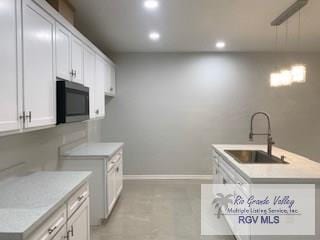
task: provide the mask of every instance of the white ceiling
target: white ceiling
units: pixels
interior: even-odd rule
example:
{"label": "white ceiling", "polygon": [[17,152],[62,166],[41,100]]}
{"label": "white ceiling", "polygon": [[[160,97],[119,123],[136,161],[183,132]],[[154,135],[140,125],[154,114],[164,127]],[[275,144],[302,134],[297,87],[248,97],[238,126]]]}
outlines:
{"label": "white ceiling", "polygon": [[[273,51],[275,47],[275,28],[270,26],[270,22],[296,0],[159,0],[161,6],[155,11],[146,11],[143,7],[143,0],[69,0],[76,7],[76,25],[86,36],[104,50],[118,52],[187,52],[216,51],[215,46],[216,40],[223,40],[227,43],[226,51]],[[319,13],[320,7],[320,0],[310,0],[308,4],[302,11],[301,51],[320,51],[320,17]],[[297,38],[298,34],[298,13],[289,20],[289,43],[285,45],[285,25],[279,28],[279,49],[284,50],[298,50]],[[161,39],[157,42],[153,42],[148,39],[148,33],[153,30],[160,31]]]}

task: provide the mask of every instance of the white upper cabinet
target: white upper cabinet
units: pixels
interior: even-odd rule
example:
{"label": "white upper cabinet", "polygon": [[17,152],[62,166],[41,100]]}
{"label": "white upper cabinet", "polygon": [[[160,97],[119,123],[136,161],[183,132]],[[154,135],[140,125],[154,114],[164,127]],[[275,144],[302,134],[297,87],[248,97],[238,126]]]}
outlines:
{"label": "white upper cabinet", "polygon": [[57,77],[58,77],[65,80],[72,80],[71,56],[71,38],[72,36],[70,32],[62,26],[61,25],[57,23],[56,26],[56,61]]}
{"label": "white upper cabinet", "polygon": [[95,91],[95,53],[91,50],[89,48],[85,48],[84,51],[84,69],[83,73],[84,81],[84,85],[89,88],[89,103],[90,115],[90,119],[92,119],[96,117],[95,110],[95,95],[94,97]]}
{"label": "white upper cabinet", "polygon": [[24,110],[26,113],[26,123],[25,127],[29,128],[38,127],[54,124],[56,123],[55,93],[55,82],[56,78],[55,73],[55,38],[54,34],[55,30],[55,20],[31,0],[23,0],[23,68],[24,90]]}
{"label": "white upper cabinet", "polygon": [[109,96],[114,96],[115,94],[115,71],[114,66],[113,64],[109,62],[105,62],[105,70],[106,74],[105,79],[105,94]]}
{"label": "white upper cabinet", "polygon": [[0,132],[16,130],[20,128],[19,123],[19,114],[20,110],[18,106],[18,80],[17,71],[18,73],[17,64],[17,49],[16,12],[16,0],[1,0],[1,5],[5,7],[2,11],[0,8],[0,28],[2,33],[0,40],[1,44],[0,45],[0,70],[1,76],[0,81],[1,85],[0,90]]}
{"label": "white upper cabinet", "polygon": [[81,41],[74,37],[72,39],[72,46],[71,50],[72,56],[72,65],[73,81],[82,84],[84,84],[83,75],[83,46],[81,42]]}
{"label": "white upper cabinet", "polygon": [[78,32],[67,22],[63,20],[53,8],[44,1],[40,0],[0,0],[0,27],[2,34],[0,40],[0,72],[1,76],[0,99],[0,134],[10,134],[28,129],[28,131],[56,125],[56,79],[58,78],[84,84],[90,88],[90,119],[105,117],[105,94],[115,96],[115,77],[114,65],[97,48]]}
{"label": "white upper cabinet", "polygon": [[95,113],[96,117],[104,117],[105,115],[105,94],[104,96],[105,88],[105,81],[107,73],[106,72],[106,63],[103,58],[99,57],[101,56],[96,55],[96,62],[95,81],[95,93],[94,91],[95,99]]}

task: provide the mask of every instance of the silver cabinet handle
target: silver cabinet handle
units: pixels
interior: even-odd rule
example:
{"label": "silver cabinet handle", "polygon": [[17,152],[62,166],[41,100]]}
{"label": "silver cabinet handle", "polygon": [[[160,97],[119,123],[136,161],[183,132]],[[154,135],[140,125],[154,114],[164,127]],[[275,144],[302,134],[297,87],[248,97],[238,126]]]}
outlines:
{"label": "silver cabinet handle", "polygon": [[94,112],[97,114],[99,114],[99,109],[98,109]]}
{"label": "silver cabinet handle", "polygon": [[23,123],[25,123],[26,117],[25,111],[23,111],[22,115],[19,116],[19,119],[23,121]]}
{"label": "silver cabinet handle", "polygon": [[77,71],[73,69],[72,69],[70,73],[72,77],[76,77],[77,73]]}
{"label": "silver cabinet handle", "polygon": [[29,123],[31,123],[32,119],[32,113],[30,110],[28,115],[25,115],[25,119],[29,119]]}
{"label": "silver cabinet handle", "polygon": [[76,72],[73,68],[70,73],[72,77],[75,77],[76,73]]}
{"label": "silver cabinet handle", "polygon": [[82,195],[78,197],[77,200],[80,201],[85,197]]}
{"label": "silver cabinet handle", "polygon": [[111,86],[110,91],[113,91],[113,88]]}
{"label": "silver cabinet handle", "polygon": [[48,231],[49,235],[53,233],[62,223],[64,220],[64,219],[62,216],[56,223],[53,227],[49,228]]}
{"label": "silver cabinet handle", "polygon": [[52,227],[54,228],[49,228],[48,231],[49,234],[52,234],[57,228],[57,226]]}
{"label": "silver cabinet handle", "polygon": [[67,231],[67,239],[69,239],[69,234],[71,234],[72,238],[74,236],[74,232],[73,225],[71,225],[71,229]]}

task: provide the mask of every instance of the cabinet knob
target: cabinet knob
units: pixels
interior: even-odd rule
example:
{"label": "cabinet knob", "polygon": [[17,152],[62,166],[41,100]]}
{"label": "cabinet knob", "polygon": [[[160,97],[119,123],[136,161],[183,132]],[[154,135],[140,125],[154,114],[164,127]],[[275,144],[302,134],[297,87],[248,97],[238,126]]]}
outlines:
{"label": "cabinet knob", "polygon": [[97,114],[99,114],[99,109],[98,109],[94,112]]}
{"label": "cabinet knob", "polygon": [[111,86],[110,91],[113,91],[113,88]]}

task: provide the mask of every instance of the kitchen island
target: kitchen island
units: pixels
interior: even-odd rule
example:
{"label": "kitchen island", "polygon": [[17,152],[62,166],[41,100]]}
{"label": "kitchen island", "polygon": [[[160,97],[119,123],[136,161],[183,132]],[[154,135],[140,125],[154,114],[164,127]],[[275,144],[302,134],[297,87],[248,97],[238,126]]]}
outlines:
{"label": "kitchen island", "polygon": [[315,188],[315,236],[297,236],[293,235],[289,236],[278,236],[248,235],[246,236],[242,235],[234,236],[239,240],[247,239],[254,240],[299,240],[303,239],[310,240],[320,240],[320,164],[307,158],[294,153],[292,153],[282,149],[274,147],[272,152],[272,156],[285,161],[277,163],[242,163],[233,155],[229,152],[239,151],[254,152],[258,151],[263,153],[267,153],[267,146],[261,145],[218,145],[214,144],[212,153],[213,159],[213,184],[233,184],[237,185],[246,192],[250,192],[250,184],[314,184]]}

